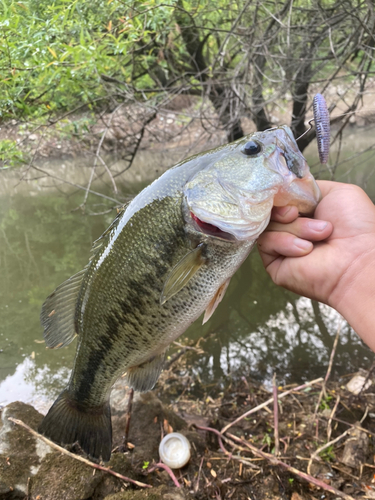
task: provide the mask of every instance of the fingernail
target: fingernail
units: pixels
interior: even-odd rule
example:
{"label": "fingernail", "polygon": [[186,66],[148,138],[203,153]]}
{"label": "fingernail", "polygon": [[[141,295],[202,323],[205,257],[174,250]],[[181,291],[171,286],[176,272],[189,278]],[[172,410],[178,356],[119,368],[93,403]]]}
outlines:
{"label": "fingernail", "polygon": [[297,238],[295,238],[294,241],[294,245],[299,248],[305,250],[311,249],[312,243],[309,241]]}
{"label": "fingernail", "polygon": [[289,212],[292,207],[290,206],[286,206],[284,207],[278,207],[277,210],[278,215],[282,216],[283,217]]}
{"label": "fingernail", "polygon": [[327,222],[318,220],[310,220],[308,223],[308,227],[313,230],[318,231],[323,231],[327,226]]}

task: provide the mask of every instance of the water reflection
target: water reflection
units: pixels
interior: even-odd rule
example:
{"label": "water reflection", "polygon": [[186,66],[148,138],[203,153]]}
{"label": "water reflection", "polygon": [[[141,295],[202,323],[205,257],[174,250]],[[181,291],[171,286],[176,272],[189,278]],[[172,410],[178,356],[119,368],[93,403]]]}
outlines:
{"label": "water reflection", "polygon": [[[374,355],[336,311],[328,306],[277,288],[265,274],[258,255],[254,254],[250,257],[236,277],[238,281],[229,289],[229,297],[225,297],[221,307],[206,333],[214,333],[204,345],[205,353],[194,358],[192,367],[206,383],[212,383],[221,378],[246,376],[269,385],[275,371],[279,382],[284,384],[325,376],[337,328],[341,326],[340,340],[337,348],[333,370],[333,376],[343,375],[371,365]],[[190,338],[196,332],[190,331]]]}
{"label": "water reflection", "polygon": [[[52,180],[15,185],[18,179],[3,171],[0,186],[0,388],[0,405],[16,400],[36,403],[41,408],[55,398],[68,379],[75,352],[75,343],[58,351],[45,350],[39,319],[41,305],[46,297],[56,286],[83,267],[87,261],[92,242],[99,237],[115,216],[112,202],[91,197],[85,213],[75,209],[82,203],[82,193],[71,187],[60,186],[61,193],[48,187]],[[274,285],[264,270],[259,257],[255,251],[234,277],[222,303],[209,322],[202,327],[199,319],[186,333],[190,340],[205,337],[204,353],[194,358],[191,368],[205,384],[244,375],[268,383],[275,371],[281,383],[311,379],[325,374],[340,316],[328,307],[297,296]],[[351,372],[371,364],[373,355],[347,324],[343,324],[332,375]],[[119,187],[122,200],[130,193],[139,191],[163,170],[163,158],[156,164],[154,155],[143,157],[144,169],[140,163],[124,176]],[[368,180],[368,192],[375,199],[375,178],[370,175],[373,170],[371,157],[360,167],[352,167],[350,173],[338,172],[348,182]],[[79,162],[65,162],[59,171],[56,165],[49,165],[58,176],[66,175],[84,185],[91,171]],[[97,190],[106,189],[106,181],[102,176]],[[96,217],[88,216],[89,212],[104,212]]]}

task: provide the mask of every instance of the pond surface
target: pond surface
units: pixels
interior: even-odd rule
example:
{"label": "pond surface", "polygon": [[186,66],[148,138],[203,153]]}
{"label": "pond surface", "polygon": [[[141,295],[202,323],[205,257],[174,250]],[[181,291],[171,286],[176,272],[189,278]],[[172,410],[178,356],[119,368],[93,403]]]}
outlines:
{"label": "pond surface", "polygon": [[[55,287],[82,268],[87,262],[92,242],[101,235],[116,214],[113,201],[89,195],[84,213],[79,207],[85,197],[83,191],[49,178],[43,178],[19,182],[20,172],[1,171],[0,189],[0,406],[16,400],[31,402],[41,409],[45,409],[58,394],[67,381],[75,354],[75,342],[65,348],[54,351],[45,349],[39,318],[42,303]],[[205,336],[204,353],[194,357],[191,369],[205,385],[233,377],[250,376],[268,385],[275,371],[280,383],[300,382],[325,375],[335,335],[341,320],[340,316],[329,307],[298,296],[275,286],[264,270],[257,252],[253,252],[234,277],[223,301],[209,322],[202,327],[200,318],[184,335],[195,340]],[[374,153],[372,149],[359,157],[355,153],[372,144],[373,131],[362,131],[345,137],[335,180],[363,185],[371,198],[375,199]],[[138,192],[179,157],[172,158],[171,153],[146,153],[140,154],[131,169],[117,178],[119,194],[113,195],[110,190],[111,182],[101,170],[96,173],[103,176],[93,184],[92,188],[124,202],[128,195]],[[349,373],[371,365],[374,355],[360,340],[351,328],[343,321],[332,376]],[[81,185],[86,185],[91,172],[91,159],[52,161],[38,166],[56,176]],[[316,162],[315,145],[305,155],[316,173],[321,168]],[[25,173],[26,178],[43,177],[42,172]],[[113,168],[120,173],[124,166],[120,163]]]}

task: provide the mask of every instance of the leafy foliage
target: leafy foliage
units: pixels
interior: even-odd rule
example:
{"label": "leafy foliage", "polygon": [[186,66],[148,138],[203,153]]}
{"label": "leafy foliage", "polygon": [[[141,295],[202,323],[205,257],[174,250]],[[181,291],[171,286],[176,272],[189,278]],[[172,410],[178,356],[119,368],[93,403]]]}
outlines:
{"label": "leafy foliage", "polygon": [[[259,131],[274,126],[273,110],[277,107],[286,110],[295,137],[304,134],[310,92],[332,90],[331,112],[338,106],[342,112],[354,112],[359,106],[373,75],[373,52],[375,44],[375,13],[373,4],[367,0],[328,0],[272,1],[230,0],[172,0],[166,3],[161,0],[94,0],[90,2],[55,0],[51,3],[46,0],[3,0],[0,15],[0,79],[2,86],[0,97],[0,118],[37,119],[39,124],[47,125],[76,110],[114,111],[120,106],[142,103],[146,110],[157,110],[179,94],[195,95],[208,102],[217,117],[214,127],[224,129],[229,141],[243,136],[242,120],[244,116],[251,118]],[[314,139],[316,133],[312,132],[302,138],[299,144],[301,151]],[[208,121],[204,109],[202,105],[199,118]],[[340,133],[350,119],[335,117],[343,123]]]}
{"label": "leafy foliage", "polygon": [[15,141],[5,139],[0,141],[0,164],[2,164],[2,169],[22,163],[25,161],[25,156],[23,152],[18,149]]}

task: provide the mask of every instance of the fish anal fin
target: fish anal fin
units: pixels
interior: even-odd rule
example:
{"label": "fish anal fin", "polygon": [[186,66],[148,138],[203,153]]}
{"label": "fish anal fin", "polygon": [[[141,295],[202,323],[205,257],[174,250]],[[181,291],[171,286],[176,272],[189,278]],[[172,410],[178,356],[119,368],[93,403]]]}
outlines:
{"label": "fish anal fin", "polygon": [[183,288],[184,288],[199,270],[206,261],[202,254],[202,245],[199,246],[184,256],[174,267],[170,273],[164,285],[160,300],[161,305],[162,305],[173,296],[179,292]]}
{"label": "fish anal fin", "polygon": [[159,377],[163,367],[165,356],[165,351],[164,353],[154,356],[145,362],[139,365],[129,368],[126,373],[126,380],[129,386],[135,390],[141,392],[146,392],[152,389],[155,385]]}
{"label": "fish anal fin", "polygon": [[205,324],[211,317],[222,300],[229,285],[230,281],[231,278],[228,278],[218,289],[209,304],[205,311],[205,312],[202,324]]}
{"label": "fish anal fin", "polygon": [[98,461],[101,457],[104,461],[109,461],[111,454],[112,440],[111,414],[109,401],[99,407],[91,408],[84,408],[70,396],[68,390],[64,390],[53,404],[49,411],[40,424],[38,431],[55,442],[61,445],[71,445],[77,442],[84,452]]}
{"label": "fish anal fin", "polygon": [[56,289],[45,301],[42,307],[40,319],[44,330],[44,339],[48,348],[60,348],[70,344],[77,334],[75,326],[75,315],[76,305],[82,282],[86,270],[84,269],[67,280],[56,288]]}

